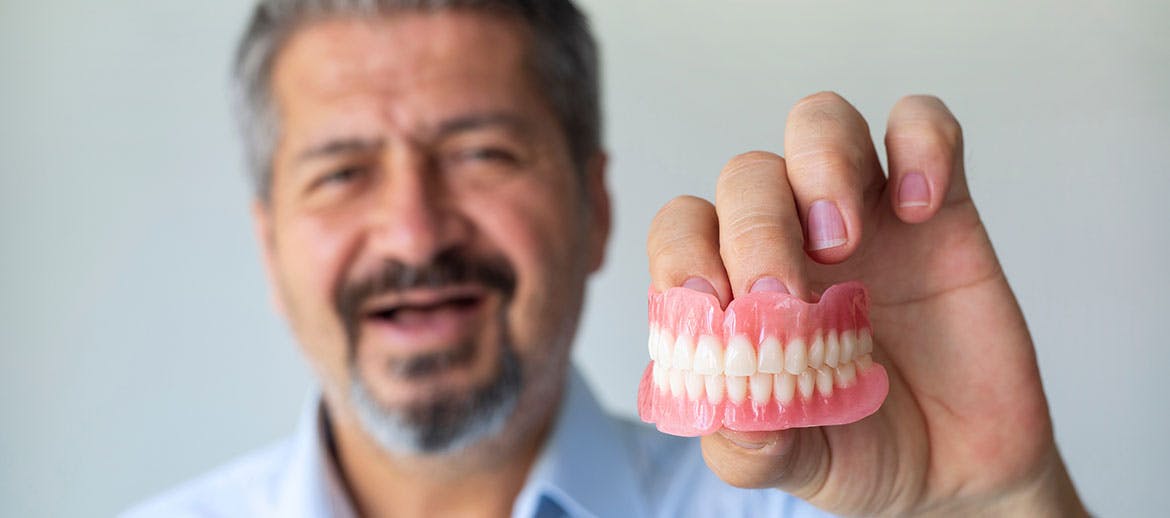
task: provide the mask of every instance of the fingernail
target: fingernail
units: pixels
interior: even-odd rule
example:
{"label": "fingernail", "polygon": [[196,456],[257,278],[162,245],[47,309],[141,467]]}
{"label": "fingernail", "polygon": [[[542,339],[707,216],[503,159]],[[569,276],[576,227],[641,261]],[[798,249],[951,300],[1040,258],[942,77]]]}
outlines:
{"label": "fingernail", "polygon": [[930,205],[930,189],[927,181],[923,174],[915,172],[904,176],[899,187],[898,194],[898,207],[925,207]]}
{"label": "fingernail", "polygon": [[773,277],[763,277],[754,282],[750,290],[751,293],[762,292],[775,292],[788,294],[790,293],[786,286],[777,279]]}
{"label": "fingernail", "polygon": [[699,277],[691,277],[683,283],[682,287],[693,290],[718,296],[711,283],[704,279]]}
{"label": "fingernail", "polygon": [[731,442],[741,448],[752,450],[759,450],[769,445],[773,441],[749,441],[741,437],[737,437],[736,435],[727,433],[721,429],[718,433]]}
{"label": "fingernail", "polygon": [[808,218],[808,235],[810,244],[808,250],[812,251],[833,248],[847,243],[845,226],[842,216],[835,204],[826,200],[818,200],[810,206]]}

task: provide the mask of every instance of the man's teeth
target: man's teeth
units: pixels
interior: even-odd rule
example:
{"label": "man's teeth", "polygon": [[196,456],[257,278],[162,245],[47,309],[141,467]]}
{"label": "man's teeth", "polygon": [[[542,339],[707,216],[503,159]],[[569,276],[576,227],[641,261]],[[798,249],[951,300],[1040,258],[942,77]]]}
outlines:
{"label": "man's teeth", "polygon": [[653,326],[649,337],[648,350],[652,360],[652,379],[657,389],[691,400],[705,399],[715,404],[726,400],[738,404],[750,399],[756,403],[774,400],[788,404],[797,396],[807,400],[815,395],[831,396],[835,390],[849,387],[856,383],[858,372],[864,372],[872,366],[873,339],[870,329],[817,331],[808,337],[793,337],[783,344],[777,337],[770,336],[755,344],[748,336],[738,335],[725,342],[721,337],[709,335],[674,335],[671,331]]}

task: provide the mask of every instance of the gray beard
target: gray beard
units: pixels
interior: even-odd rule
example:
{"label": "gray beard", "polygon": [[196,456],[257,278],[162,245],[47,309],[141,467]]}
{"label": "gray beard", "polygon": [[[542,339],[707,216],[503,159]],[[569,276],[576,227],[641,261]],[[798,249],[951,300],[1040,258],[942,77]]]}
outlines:
{"label": "gray beard", "polygon": [[501,433],[516,407],[523,382],[520,361],[509,341],[501,340],[500,360],[493,379],[464,393],[440,390],[426,400],[400,407],[386,407],[378,402],[363,379],[355,365],[351,364],[351,377],[350,398],[356,414],[365,431],[387,452],[400,456],[440,455],[454,453]]}

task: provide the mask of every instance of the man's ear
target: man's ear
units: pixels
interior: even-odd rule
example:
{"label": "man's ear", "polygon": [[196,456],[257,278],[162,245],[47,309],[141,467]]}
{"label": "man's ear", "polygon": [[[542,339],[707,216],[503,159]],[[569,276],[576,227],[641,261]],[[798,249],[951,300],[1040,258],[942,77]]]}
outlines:
{"label": "man's ear", "polygon": [[268,203],[257,198],[251,203],[251,213],[255,238],[261,250],[263,267],[268,281],[270,302],[275,310],[282,316],[287,317],[276,272],[274,244],[274,237],[272,231],[272,220],[271,208]]}
{"label": "man's ear", "polygon": [[606,250],[611,227],[611,210],[610,199],[605,179],[608,158],[605,152],[598,150],[590,159],[586,167],[584,183],[589,211],[588,215],[589,253],[589,272],[597,272],[604,263]]}

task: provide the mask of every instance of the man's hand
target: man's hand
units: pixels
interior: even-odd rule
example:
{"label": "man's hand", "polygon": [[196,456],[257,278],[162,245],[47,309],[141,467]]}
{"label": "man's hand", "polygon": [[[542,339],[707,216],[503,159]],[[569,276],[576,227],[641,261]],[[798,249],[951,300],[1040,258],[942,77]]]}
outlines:
{"label": "man's hand", "polygon": [[[833,513],[873,515],[1008,513],[1067,515],[1084,514],[1055,446],[1050,419],[1028,330],[967,189],[964,173],[961,128],[948,109],[936,97],[914,96],[902,99],[890,113],[886,137],[889,178],[884,175],[864,118],[836,94],[820,93],[800,101],[788,116],[785,140],[786,158],[759,151],[732,158],[719,177],[715,204],[693,197],[678,197],[662,208],[652,223],[647,247],[655,290],[684,285],[714,292],[724,304],[751,291],[759,280],[772,278],[805,301],[831,284],[861,279],[870,288],[876,360],[887,368],[890,379],[889,398],[876,414],[850,425],[754,433],[724,431],[702,438],[703,453],[711,469],[730,484],[743,487],[778,487]],[[768,280],[757,287],[774,289],[778,284]]]}

